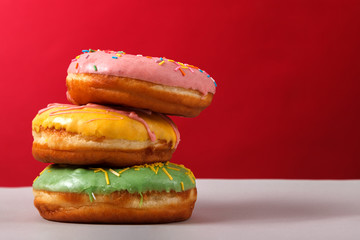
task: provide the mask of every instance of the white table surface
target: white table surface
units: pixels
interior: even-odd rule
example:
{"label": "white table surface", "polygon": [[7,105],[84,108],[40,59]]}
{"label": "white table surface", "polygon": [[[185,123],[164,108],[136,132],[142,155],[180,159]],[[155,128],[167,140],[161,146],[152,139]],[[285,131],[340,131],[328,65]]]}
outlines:
{"label": "white table surface", "polygon": [[184,222],[155,225],[113,225],[91,224],[78,224],[53,222],[42,219],[33,205],[32,188],[0,188],[0,239],[34,239],[38,240],[69,239],[103,240],[108,239],[164,239],[168,240],[177,239],[185,240],[194,239],[265,239],[288,240],[295,239],[314,240],[321,239],[332,240],[360,239],[360,180],[352,181],[258,180],[197,180],[198,198],[192,218]]}

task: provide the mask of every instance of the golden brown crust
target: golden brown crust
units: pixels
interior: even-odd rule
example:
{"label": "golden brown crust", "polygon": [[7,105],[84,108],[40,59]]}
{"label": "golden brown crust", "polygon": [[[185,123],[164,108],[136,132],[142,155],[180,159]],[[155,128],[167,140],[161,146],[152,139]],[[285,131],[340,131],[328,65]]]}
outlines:
{"label": "golden brown crust", "polygon": [[[80,165],[98,165],[124,167],[124,166],[139,165],[147,163],[162,162],[168,161],[170,160],[175,149],[171,149],[172,142],[168,144],[159,142],[158,144],[141,149],[126,149],[120,147],[116,148],[117,144],[113,144],[108,147],[104,147],[101,143],[106,139],[102,138],[86,137],[79,134],[69,133],[64,130],[46,129],[40,128],[40,133],[45,133],[51,136],[53,139],[46,142],[38,142],[36,137],[34,140],[32,148],[32,153],[34,158],[42,162],[49,163]],[[84,141],[86,144],[81,145]],[[70,138],[76,136],[76,138]]]}
{"label": "golden brown crust", "polygon": [[42,217],[48,220],[67,222],[98,223],[162,223],[180,221],[186,220],[191,216],[197,196],[196,188],[177,193],[173,191],[169,192],[158,192],[154,191],[143,193],[143,201],[140,205],[141,197],[139,194],[131,194],[126,191],[116,192],[106,195],[96,194],[96,199],[92,202],[87,194],[75,193],[53,192],[33,189],[34,197],[34,204]]}
{"label": "golden brown crust", "polygon": [[154,150],[150,148],[142,150],[125,151],[121,150],[100,150],[91,148],[87,149],[61,150],[51,149],[44,145],[34,143],[32,149],[32,153],[35,159],[42,162],[49,163],[80,165],[94,165],[115,166],[120,167],[153,163],[156,162],[161,162],[170,161],[173,151],[174,150]]}
{"label": "golden brown crust", "polygon": [[68,98],[72,103],[77,104],[97,103],[104,104],[126,105],[137,108],[149,109],[153,111],[171,115],[179,115],[189,117],[195,117],[212,102],[213,94],[209,93],[204,96],[199,92],[195,90],[160,85],[135,79],[99,74],[68,74],[66,81],[68,92]]}

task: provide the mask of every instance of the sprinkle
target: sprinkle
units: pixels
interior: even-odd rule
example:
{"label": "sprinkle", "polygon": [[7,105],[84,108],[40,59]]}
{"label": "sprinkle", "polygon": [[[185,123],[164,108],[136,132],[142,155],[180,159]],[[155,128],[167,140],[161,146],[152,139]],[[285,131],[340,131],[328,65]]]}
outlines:
{"label": "sprinkle", "polygon": [[39,176],[37,176],[33,181],[33,183],[37,180]]}
{"label": "sprinkle", "polygon": [[215,86],[216,88],[217,86],[217,85],[215,81],[211,76],[210,79],[214,82]]}
{"label": "sprinkle", "polygon": [[86,58],[87,59],[90,55],[87,55]]}
{"label": "sprinkle", "polygon": [[139,171],[141,169],[139,168],[134,168],[135,171]]}
{"label": "sprinkle", "polygon": [[210,75],[207,75],[208,78],[210,78]]}
{"label": "sprinkle", "polygon": [[121,174],[127,170],[129,169],[129,167],[124,169],[123,169],[119,171],[119,174]]}
{"label": "sprinkle", "polygon": [[194,72],[191,67],[187,68],[192,72]]}
{"label": "sprinkle", "polygon": [[119,54],[124,54],[126,53],[122,51],[118,51]]}
{"label": "sprinkle", "polygon": [[164,60],[160,62],[159,65],[165,64],[164,63],[165,61]]}
{"label": "sprinkle", "polygon": [[120,176],[120,174],[112,169],[110,168],[109,167],[109,171],[118,177]]}
{"label": "sprinkle", "polygon": [[75,68],[77,69],[79,65],[77,62]]}
{"label": "sprinkle", "polygon": [[151,165],[149,165],[149,167],[156,175],[157,173],[157,172],[153,166]]}
{"label": "sprinkle", "polygon": [[97,71],[97,68],[95,64],[94,66],[93,66],[95,71]]}
{"label": "sprinkle", "polygon": [[144,55],[138,54],[136,56],[142,57]]}
{"label": "sprinkle", "polygon": [[72,62],[77,61],[77,59],[75,58],[70,61]]}
{"label": "sprinkle", "polygon": [[184,191],[184,186],[183,182],[180,182],[182,191]]}
{"label": "sprinkle", "polygon": [[191,175],[189,174],[187,174],[193,184],[195,184],[195,182]]}
{"label": "sprinkle", "polygon": [[160,60],[163,61],[163,59],[164,58],[160,57]]}
{"label": "sprinkle", "polygon": [[157,175],[159,168],[158,166],[155,171],[156,175]]}
{"label": "sprinkle", "polygon": [[194,175],[191,171],[191,170],[184,167],[185,170],[186,168],[187,172],[184,174],[188,175],[188,176],[191,180],[194,184],[195,183],[194,179],[196,179]]}
{"label": "sprinkle", "polygon": [[123,56],[120,54],[116,54],[116,56],[121,57]]}
{"label": "sprinkle", "polygon": [[169,62],[176,62],[174,60],[168,59]]}
{"label": "sprinkle", "polygon": [[109,179],[108,174],[104,169],[100,168],[89,168],[91,169],[95,169],[94,172],[95,173],[100,172],[100,171],[104,173],[105,175],[105,179],[108,186],[110,183]]}
{"label": "sprinkle", "polygon": [[185,76],[185,72],[180,68],[179,69],[183,76]]}
{"label": "sprinkle", "polygon": [[96,200],[96,198],[93,192],[91,193],[94,200]]}
{"label": "sprinkle", "polygon": [[162,169],[166,175],[167,175],[170,180],[173,180],[172,176],[169,174],[165,168],[162,168]]}
{"label": "sprinkle", "polygon": [[80,57],[81,56],[76,56],[76,59],[79,59]]}
{"label": "sprinkle", "polygon": [[152,57],[150,56],[146,56],[146,58],[152,59]]}
{"label": "sprinkle", "polygon": [[95,52],[95,50],[89,49],[89,52]]}
{"label": "sprinkle", "polygon": [[161,59],[154,60],[156,61],[154,62],[158,63],[162,61]]}
{"label": "sprinkle", "polygon": [[90,51],[88,50],[82,50],[83,53],[88,53]]}
{"label": "sprinkle", "polygon": [[111,57],[114,59],[118,59],[118,57],[114,56]]}
{"label": "sprinkle", "polygon": [[167,166],[168,169],[177,170],[175,171],[180,171],[180,169],[175,168]]}
{"label": "sprinkle", "polygon": [[108,186],[110,184],[108,174],[104,169],[103,171],[105,174],[106,182]]}
{"label": "sprinkle", "polygon": [[175,68],[174,71],[176,71],[180,69],[180,66],[179,66]]}
{"label": "sprinkle", "polygon": [[203,70],[199,69],[200,72],[203,72]]}

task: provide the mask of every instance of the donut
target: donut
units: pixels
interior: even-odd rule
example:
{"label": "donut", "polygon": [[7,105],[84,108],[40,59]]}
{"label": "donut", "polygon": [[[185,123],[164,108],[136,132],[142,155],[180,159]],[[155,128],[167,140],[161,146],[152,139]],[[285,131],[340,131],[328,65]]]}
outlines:
{"label": "donut", "polygon": [[62,104],[54,103],[39,111],[32,123],[33,144],[32,151],[34,158],[42,162],[66,164],[83,165],[127,166],[148,163],[169,161],[178,144],[180,139],[180,135],[177,128],[170,118],[162,114],[149,111],[130,109],[116,106],[112,107],[93,104],[78,106],[70,104]]}
{"label": "donut", "polygon": [[195,178],[192,171],[182,165],[166,162],[140,165],[124,168],[107,168],[52,164],[45,168],[35,180],[33,184],[34,204],[42,217],[48,220],[67,222],[96,223],[162,223],[186,220],[191,216],[197,196]]}
{"label": "donut", "polygon": [[145,109],[170,115],[178,115],[188,117],[195,117],[210,104],[215,93],[216,84],[212,77],[203,70],[191,65],[179,62],[163,57],[153,57],[127,54],[122,51],[99,50],[95,51],[91,50],[83,50],[83,53],[72,60],[67,70],[68,74],[66,78],[67,92],[67,98],[71,103],[80,105],[90,103],[118,105],[123,105]]}

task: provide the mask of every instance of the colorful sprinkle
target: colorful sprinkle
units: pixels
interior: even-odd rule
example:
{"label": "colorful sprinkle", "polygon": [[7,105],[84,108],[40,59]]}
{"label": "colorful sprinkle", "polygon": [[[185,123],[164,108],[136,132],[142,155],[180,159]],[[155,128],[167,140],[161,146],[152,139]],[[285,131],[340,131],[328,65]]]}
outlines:
{"label": "colorful sprinkle", "polygon": [[97,71],[98,70],[96,65],[93,66],[95,71]]}
{"label": "colorful sprinkle", "polygon": [[177,170],[175,171],[180,171],[180,169],[167,166],[168,169]]}
{"label": "colorful sprinkle", "polygon": [[116,56],[112,56],[113,59],[118,59],[118,57]]}
{"label": "colorful sprinkle", "polygon": [[200,72],[203,72],[203,70],[199,69]]}
{"label": "colorful sprinkle", "polygon": [[127,170],[129,169],[129,167],[124,169],[123,168],[120,172],[119,170],[119,174],[121,174]]}
{"label": "colorful sprinkle", "polygon": [[215,85],[216,88],[217,86],[217,85],[215,81],[211,76],[210,78],[213,82]]}
{"label": "colorful sprinkle", "polygon": [[89,168],[94,170],[94,173],[100,172],[100,171],[104,173],[105,174],[105,178],[107,185],[110,185],[110,183],[107,171],[103,170],[105,169],[99,168]]}
{"label": "colorful sprinkle", "polygon": [[90,55],[87,55],[86,58],[87,59]]}
{"label": "colorful sprinkle", "polygon": [[164,60],[160,62],[159,65],[165,64],[164,63],[165,61]]}
{"label": "colorful sprinkle", "polygon": [[95,201],[96,199],[96,198],[93,192],[92,191],[92,196]]}
{"label": "colorful sprinkle", "polygon": [[79,65],[77,62],[75,68],[77,69]]}
{"label": "colorful sprinkle", "polygon": [[83,53],[88,53],[90,51],[88,50],[82,50]]}
{"label": "colorful sprinkle", "polygon": [[194,180],[190,174],[187,174],[192,183],[195,184],[195,181]]}
{"label": "colorful sprinkle", "polygon": [[172,176],[169,174],[165,168],[162,168],[163,172],[167,175],[170,180],[173,180]]}
{"label": "colorful sprinkle", "polygon": [[95,52],[95,50],[89,49],[89,52]]}
{"label": "colorful sprinkle", "polygon": [[180,68],[179,69],[183,76],[185,76],[185,72]]}
{"label": "colorful sprinkle", "polygon": [[157,173],[157,172],[153,166],[151,165],[149,165],[149,167],[156,175]]}
{"label": "colorful sprinkle", "polygon": [[182,191],[184,191],[184,186],[183,182],[180,182]]}
{"label": "colorful sprinkle", "polygon": [[110,168],[109,167],[109,171],[118,177],[121,175],[114,170]]}

